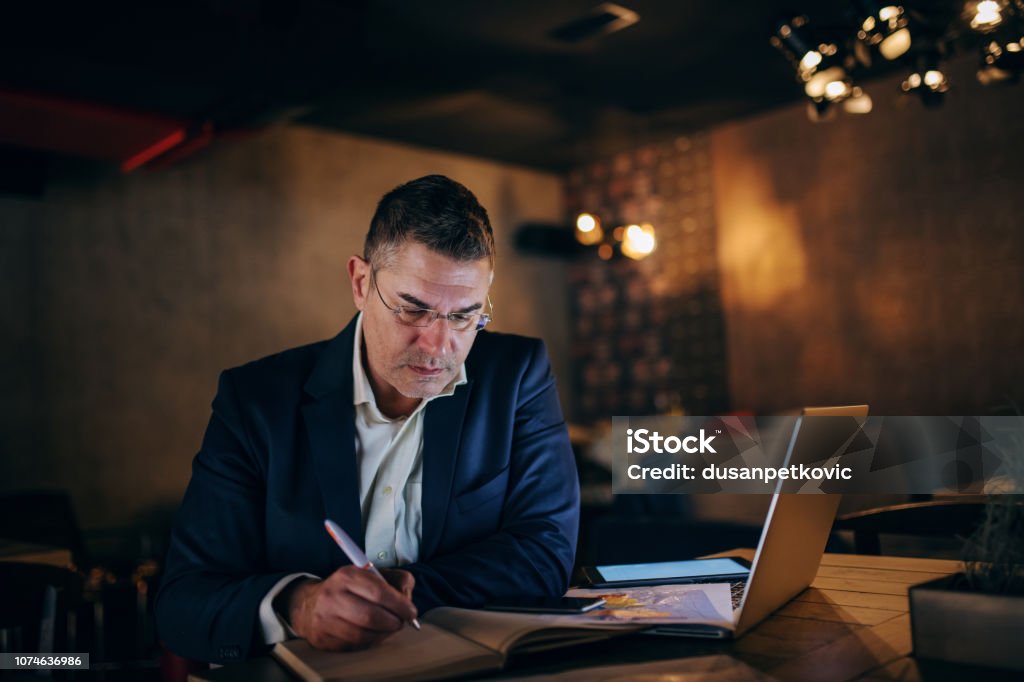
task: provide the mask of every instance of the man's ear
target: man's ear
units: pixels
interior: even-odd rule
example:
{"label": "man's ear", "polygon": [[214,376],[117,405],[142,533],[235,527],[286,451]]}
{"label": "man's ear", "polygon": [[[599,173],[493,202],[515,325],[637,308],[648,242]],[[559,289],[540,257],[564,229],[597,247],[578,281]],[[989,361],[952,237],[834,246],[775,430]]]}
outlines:
{"label": "man's ear", "polygon": [[358,310],[363,311],[367,295],[369,294],[371,269],[368,262],[360,256],[352,255],[347,262],[347,272],[351,282],[353,299],[355,305]]}

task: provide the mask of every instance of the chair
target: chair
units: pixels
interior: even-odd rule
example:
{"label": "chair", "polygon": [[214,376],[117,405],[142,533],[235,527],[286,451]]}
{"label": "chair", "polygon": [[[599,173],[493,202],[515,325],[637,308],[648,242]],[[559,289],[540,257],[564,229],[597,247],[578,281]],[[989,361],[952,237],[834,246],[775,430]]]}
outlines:
{"label": "chair", "polygon": [[4,604],[0,621],[0,649],[20,643],[23,650],[42,651],[63,639],[63,647],[76,647],[78,637],[78,610],[82,603],[83,577],[73,569],[91,565],[91,560],[83,540],[68,493],[64,491],[21,491],[0,494],[0,540],[69,550],[74,566],[64,567],[20,561],[14,556],[12,561],[0,561],[0,603]]}
{"label": "chair", "polygon": [[73,508],[70,496],[66,491],[54,490],[24,491],[0,494],[0,539],[68,549],[76,566],[86,572],[93,564],[83,539]]}
{"label": "chair", "polygon": [[855,551],[859,554],[881,555],[881,535],[897,535],[933,539],[964,539],[971,535],[984,519],[986,505],[982,498],[971,497],[963,499],[942,499],[885,506],[846,514],[837,518],[832,531],[852,531]]}
{"label": "chair", "polygon": [[53,653],[64,651],[73,651],[76,645],[76,635],[73,621],[67,616],[74,612],[81,594],[81,577],[69,569],[42,564],[1,561],[0,566],[0,620],[0,651],[8,653],[24,652]]}

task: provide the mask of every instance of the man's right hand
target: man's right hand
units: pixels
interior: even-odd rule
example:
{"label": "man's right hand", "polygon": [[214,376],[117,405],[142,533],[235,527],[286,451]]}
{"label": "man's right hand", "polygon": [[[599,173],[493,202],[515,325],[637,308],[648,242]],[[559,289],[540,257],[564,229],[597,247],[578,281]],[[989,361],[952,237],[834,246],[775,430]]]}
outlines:
{"label": "man's right hand", "polygon": [[293,630],[316,648],[339,651],[365,648],[381,641],[398,631],[405,623],[416,617],[417,611],[410,598],[414,581],[412,575],[402,570],[382,570],[387,582],[367,570],[350,565],[337,570],[325,580],[317,582],[299,580],[281,595],[286,605],[284,611]]}

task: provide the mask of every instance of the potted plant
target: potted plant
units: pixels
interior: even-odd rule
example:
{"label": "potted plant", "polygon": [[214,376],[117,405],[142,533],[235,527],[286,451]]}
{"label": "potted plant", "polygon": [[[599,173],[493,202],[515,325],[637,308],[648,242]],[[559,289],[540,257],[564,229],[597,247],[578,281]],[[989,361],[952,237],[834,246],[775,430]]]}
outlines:
{"label": "potted plant", "polygon": [[1021,638],[1024,627],[1024,501],[1020,494],[1024,489],[1024,441],[1017,438],[1004,462],[1008,474],[1000,483],[1000,493],[989,497],[983,521],[965,545],[965,572],[911,587],[909,592],[914,652],[915,657],[1018,670],[1024,670],[1024,649]]}

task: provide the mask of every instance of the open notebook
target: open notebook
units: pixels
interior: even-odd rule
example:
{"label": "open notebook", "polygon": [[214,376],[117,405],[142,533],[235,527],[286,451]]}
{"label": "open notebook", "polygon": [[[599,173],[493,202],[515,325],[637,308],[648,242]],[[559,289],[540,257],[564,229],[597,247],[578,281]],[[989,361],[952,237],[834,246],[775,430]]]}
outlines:
{"label": "open notebook", "polygon": [[706,623],[722,627],[730,627],[732,615],[728,584],[663,586],[656,589],[664,591],[661,599],[649,602],[629,595],[652,594],[652,588],[628,588],[617,591],[618,600],[606,608],[578,615],[563,616],[490,612],[443,607],[431,610],[421,618],[422,631],[406,627],[377,647],[362,651],[339,653],[316,650],[303,640],[293,640],[275,645],[272,653],[282,663],[304,680],[322,682],[337,680],[425,680],[489,672],[501,669],[511,654],[528,653],[590,642],[659,625]]}

